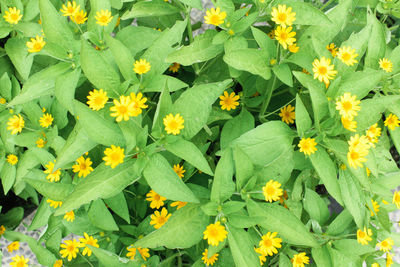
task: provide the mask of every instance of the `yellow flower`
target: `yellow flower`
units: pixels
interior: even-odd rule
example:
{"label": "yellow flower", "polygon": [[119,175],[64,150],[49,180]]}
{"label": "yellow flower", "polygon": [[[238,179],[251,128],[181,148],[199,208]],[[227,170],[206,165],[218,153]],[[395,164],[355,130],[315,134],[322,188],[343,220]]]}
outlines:
{"label": "yellow flower", "polygon": [[57,182],[61,179],[60,178],[61,173],[60,168],[56,170],[54,170],[54,166],[55,160],[53,164],[53,162],[49,162],[46,166],[45,164],[46,171],[45,169],[44,173],[48,174],[46,178],[48,180],[51,182]]}
{"label": "yellow flower", "polygon": [[264,250],[261,249],[261,247],[257,247],[259,248],[254,248],[255,252],[261,254],[260,256],[259,254],[259,260],[261,267],[264,263],[265,261],[266,263],[266,256],[268,255],[264,254]]}
{"label": "yellow flower", "polygon": [[299,143],[298,146],[300,149],[299,151],[304,153],[306,155],[310,155],[316,152],[317,150],[316,146],[317,144],[314,138],[302,138]]}
{"label": "yellow flower", "polygon": [[350,139],[348,142],[349,146],[349,150],[347,154],[347,158],[350,166],[354,168],[363,167],[362,163],[367,161],[366,156],[368,155],[370,146],[369,143],[368,139],[364,136],[360,136],[357,134],[354,136],[350,137]]}
{"label": "yellow flower", "polygon": [[273,21],[277,24],[284,26],[291,26],[296,19],[295,17],[296,13],[295,12],[291,12],[292,10],[292,8],[290,7],[286,8],[286,5],[278,5],[278,8],[274,7],[273,7],[271,12],[272,20]]}
{"label": "yellow flower", "polygon": [[175,62],[176,63],[171,64],[169,67],[169,71],[172,71],[174,73],[178,72],[180,68],[180,64]]}
{"label": "yellow flower", "polygon": [[217,26],[224,23],[224,19],[225,19],[227,14],[226,13],[225,11],[221,12],[219,7],[215,8],[217,9],[211,8],[211,10],[206,10],[206,16],[204,16],[205,23]]}
{"label": "yellow flower", "polygon": [[376,215],[379,211],[380,206],[376,200],[375,202],[372,198],[371,200],[373,209],[373,211],[371,210],[370,209],[371,215],[372,216],[374,216],[374,211],[375,213]]}
{"label": "yellow flower", "polygon": [[344,118],[351,120],[356,116],[357,116],[357,112],[360,111],[361,107],[359,106],[360,102],[360,100],[356,100],[357,95],[353,95],[353,96],[349,93],[345,93],[339,98],[341,99],[336,101],[336,110],[339,110],[339,114]]}
{"label": "yellow flower", "polygon": [[392,203],[395,204],[398,209],[400,209],[400,193],[399,191],[395,191],[393,197]]}
{"label": "yellow flower", "polygon": [[221,99],[220,103],[221,107],[222,110],[226,110],[225,109],[229,111],[232,109],[236,109],[236,106],[240,105],[238,104],[240,103],[236,100],[239,100],[240,96],[235,94],[233,91],[230,95],[227,91],[224,91],[224,94],[219,97]]}
{"label": "yellow flower", "polygon": [[61,253],[62,258],[64,258],[68,257],[68,261],[71,261],[72,259],[77,257],[77,253],[79,252],[79,248],[81,247],[81,244],[74,239],[72,240],[65,240],[64,243],[66,244],[61,244],[60,247],[64,249],[60,250],[60,255]]}
{"label": "yellow flower", "polygon": [[6,229],[5,229],[4,225],[0,225],[0,236],[3,235]]}
{"label": "yellow flower", "polygon": [[279,200],[281,198],[279,197],[283,195],[283,189],[279,188],[281,187],[281,184],[278,182],[271,179],[266,184],[262,189],[263,190],[263,194],[265,198],[266,201],[271,202]]}
{"label": "yellow flower", "polygon": [[176,135],[180,133],[180,130],[184,129],[184,120],[183,118],[179,113],[175,115],[175,116],[170,113],[163,119],[163,123],[165,127],[167,134],[171,134]]}
{"label": "yellow flower", "polygon": [[275,30],[273,29],[268,33],[267,34],[270,39],[274,39],[275,35]]}
{"label": "yellow flower", "polygon": [[16,165],[18,161],[18,157],[17,156],[13,154],[9,154],[7,157],[7,162],[12,165]]}
{"label": "yellow flower", "polygon": [[343,117],[341,117],[341,121],[344,128],[350,131],[355,132],[357,127],[357,122],[353,120],[348,119]]}
{"label": "yellow flower", "polygon": [[370,266],[373,267],[380,267],[380,266],[378,263],[374,263]]}
{"label": "yellow flower", "polygon": [[176,202],[172,202],[170,205],[171,207],[175,207],[176,205],[177,209],[178,210],[183,207],[187,204],[187,202],[177,201]]}
{"label": "yellow flower", "polygon": [[207,226],[206,230],[203,232],[204,236],[203,239],[207,239],[208,244],[214,246],[216,246],[225,239],[226,239],[228,233],[225,229],[225,226],[221,225],[219,221],[218,220],[215,224],[211,224]]}
{"label": "yellow flower", "polygon": [[166,198],[158,194],[153,190],[150,190],[150,192],[146,194],[146,200],[151,202],[150,205],[151,208],[154,209],[158,209],[162,206],[164,205],[164,200],[165,202]]}
{"label": "yellow flower", "polygon": [[205,249],[203,253],[202,252],[203,257],[201,259],[203,260],[204,264],[208,265],[206,266],[210,265],[212,266],[218,259],[219,254],[217,253],[216,253],[213,255],[209,257],[208,256],[208,249]]}
{"label": "yellow flower", "polygon": [[7,11],[5,11],[5,15],[3,17],[8,23],[13,24],[19,24],[17,23],[21,20],[22,16],[20,13],[21,11],[15,7],[9,7],[9,10]]}
{"label": "yellow flower", "polygon": [[391,113],[392,114],[388,114],[390,115],[385,119],[384,124],[386,126],[391,130],[394,131],[396,127],[399,127],[400,121],[397,116]]}
{"label": "yellow flower", "polygon": [[119,147],[120,146],[117,147],[113,145],[111,145],[111,148],[106,148],[104,152],[105,156],[106,155],[103,159],[105,161],[105,165],[110,165],[112,169],[113,168],[114,168],[121,163],[123,163],[125,155],[124,154],[124,149]]}
{"label": "yellow flower", "polygon": [[96,18],[96,23],[102,26],[106,26],[110,23],[113,18],[113,16],[111,16],[111,12],[109,10],[105,10],[101,9],[100,13],[98,10],[96,13],[95,20]]}
{"label": "yellow flower", "polygon": [[35,38],[31,38],[30,41],[26,42],[26,46],[28,47],[28,52],[32,53],[41,51],[43,47],[44,47],[46,43],[43,38],[37,35],[36,36]]}
{"label": "yellow flower", "polygon": [[363,245],[368,245],[368,242],[372,240],[371,235],[372,237],[372,230],[365,227],[364,226],[364,230],[358,229],[357,232],[357,242]]}
{"label": "yellow flower", "polygon": [[59,10],[63,13],[63,16],[69,16],[73,17],[78,10],[80,9],[80,5],[77,5],[75,1],[72,1],[72,4],[69,0],[67,3],[67,7],[66,5],[62,5],[62,9]]}
{"label": "yellow flower", "polygon": [[338,48],[336,47],[334,43],[330,43],[332,44],[327,45],[326,48],[332,55],[332,57],[336,57],[336,56],[338,52]]}
{"label": "yellow flower", "polygon": [[379,127],[378,126],[376,122],[374,125],[370,126],[368,130],[366,132],[366,136],[368,139],[370,143],[374,148],[376,146],[373,144],[378,142],[378,137],[381,136],[381,128]]}
{"label": "yellow flower", "polygon": [[39,120],[40,125],[44,128],[47,128],[52,125],[53,119],[52,115],[48,113],[45,113]]}
{"label": "yellow flower", "polygon": [[288,47],[289,51],[293,53],[297,53],[299,50],[299,48],[295,42],[293,45],[289,45]]}
{"label": "yellow flower", "polygon": [[20,246],[18,241],[13,241],[15,242],[10,243],[7,247],[8,252],[11,253],[14,251],[19,250]]}
{"label": "yellow flower", "polygon": [[136,95],[136,94],[132,92],[130,95],[131,102],[133,105],[133,109],[132,113],[135,117],[142,113],[142,109],[144,109],[148,107],[149,106],[145,104],[147,100],[147,98],[142,96],[144,95],[140,92]]}
{"label": "yellow flower", "polygon": [[91,109],[97,111],[103,108],[108,100],[107,92],[103,91],[103,89],[98,89],[100,90],[93,89],[93,91],[90,91],[88,96],[87,97],[89,101],[87,101],[87,103]]}
{"label": "yellow flower", "polygon": [[24,120],[20,114],[16,115],[12,115],[14,116],[8,119],[7,126],[8,124],[7,130],[11,130],[11,134],[13,135],[19,133],[21,133],[25,125],[25,121]]}
{"label": "yellow flower", "polygon": [[295,117],[295,108],[293,107],[290,104],[280,109],[280,111],[279,115],[282,119],[282,121],[288,124],[294,123]]}
{"label": "yellow flower", "polygon": [[121,120],[128,121],[131,115],[132,117],[134,113],[134,104],[131,100],[130,96],[120,96],[120,101],[119,101],[115,99],[113,101],[114,105],[110,109],[113,113],[109,114],[113,117],[116,117],[116,121],[118,122],[123,121]]}
{"label": "yellow flower", "polygon": [[282,239],[280,238],[276,238],[277,234],[277,232],[272,232],[274,233],[269,232],[268,233],[262,236],[262,240],[259,243],[259,249],[258,251],[262,252],[262,255],[267,255],[272,256],[273,254],[277,254],[278,252],[276,248],[281,248]]}
{"label": "yellow flower", "polygon": [[[129,256],[131,260],[134,260],[136,253],[136,249],[139,252],[143,259],[143,260],[147,261],[147,258],[150,257],[149,250],[148,248],[143,248],[139,247],[135,248],[136,247],[131,247],[126,249],[129,251],[126,255],[128,258]],[[133,246],[132,244],[131,246]]]}
{"label": "yellow flower", "polygon": [[185,177],[184,176],[184,173],[187,171],[182,168],[184,167],[179,165],[181,164],[177,164],[173,166],[173,169],[176,174],[181,178]]}
{"label": "yellow flower", "polygon": [[41,148],[45,147],[44,146],[47,142],[48,141],[44,141],[42,138],[38,138],[38,140],[36,142],[37,147]]}
{"label": "yellow flower", "polygon": [[305,252],[301,252],[303,253],[295,254],[294,256],[291,260],[293,265],[293,267],[304,267],[304,264],[309,264],[309,257],[307,257]]}
{"label": "yellow flower", "polygon": [[[370,176],[371,172],[369,168],[367,167],[366,166],[366,171],[368,178]],[[384,200],[383,199],[383,201],[384,201]]]}
{"label": "yellow flower", "polygon": [[318,79],[320,82],[324,82],[327,86],[331,82],[328,80],[332,80],[337,73],[336,69],[335,71],[334,69],[334,65],[331,65],[331,59],[323,57],[322,56],[320,60],[316,59],[313,61],[312,66],[313,64],[314,79]]}
{"label": "yellow flower", "polygon": [[99,247],[98,243],[97,245],[98,240],[93,238],[93,236],[89,236],[85,231],[84,234],[84,238],[80,238],[79,240],[82,245],[83,248],[84,246],[84,249],[82,253],[82,255],[86,255],[91,256],[92,252],[92,250],[86,245],[90,245],[94,247]]}
{"label": "yellow flower", "polygon": [[352,66],[356,63],[358,63],[358,61],[354,59],[359,55],[356,52],[355,54],[355,49],[352,49],[349,45],[348,47],[344,46],[342,47],[344,48],[339,48],[339,51],[337,55],[340,60],[345,64],[348,66]]}
{"label": "yellow flower", "polygon": [[134,69],[133,69],[135,73],[139,74],[139,75],[147,73],[149,70],[150,72],[151,67],[150,63],[145,60],[147,59],[141,59],[138,61],[136,60],[134,64]]}
{"label": "yellow flower", "polygon": [[92,166],[91,168],[92,162],[90,158],[86,158],[86,159],[82,156],[75,161],[78,163],[72,166],[73,170],[73,172],[77,173],[78,171],[78,177],[85,177],[93,171],[93,170]]}
{"label": "yellow flower", "polygon": [[157,211],[156,210],[152,216],[151,214],[151,218],[150,225],[153,225],[155,229],[158,229],[164,225],[168,220],[172,214],[168,214],[168,212],[166,208],[162,208],[161,212]]}
{"label": "yellow flower", "polygon": [[63,264],[62,260],[56,260],[56,261],[53,266],[54,267],[62,267],[63,265]]}
{"label": "yellow flower", "polygon": [[88,19],[87,16],[87,12],[84,12],[83,10],[79,10],[81,11],[78,11],[74,14],[72,18],[71,18],[73,22],[75,22],[77,24],[81,24],[86,23],[84,22]]}
{"label": "yellow flower", "polygon": [[393,68],[393,64],[390,60],[386,58],[381,58],[383,59],[379,59],[379,64],[380,68],[387,72],[388,73],[392,72]]}
{"label": "yellow flower", "polygon": [[287,46],[293,45],[296,41],[297,40],[293,37],[296,35],[296,32],[291,32],[292,28],[292,27],[281,26],[277,26],[277,27],[275,30],[275,39],[281,44],[284,49],[286,49],[289,47]]}
{"label": "yellow flower", "polygon": [[17,255],[14,257],[12,257],[13,262],[10,263],[10,266],[15,267],[28,267],[28,265],[29,259],[25,259],[24,256]]}
{"label": "yellow flower", "polygon": [[380,248],[380,252],[381,251],[387,252],[391,250],[393,245],[394,245],[394,241],[390,237],[378,243],[377,244],[376,246]]}
{"label": "yellow flower", "polygon": [[69,222],[73,222],[75,219],[75,215],[73,211],[68,211],[70,212],[66,212],[63,218],[67,220]]}
{"label": "yellow flower", "polygon": [[45,202],[50,203],[50,207],[57,208],[62,206],[63,202],[61,201],[55,201],[50,199],[46,199],[48,200]]}
{"label": "yellow flower", "polygon": [[0,98],[0,104],[5,104],[6,103],[6,99],[4,98]]}
{"label": "yellow flower", "polygon": [[393,263],[392,257],[393,255],[389,252],[387,252],[386,257],[386,267],[390,267]]}

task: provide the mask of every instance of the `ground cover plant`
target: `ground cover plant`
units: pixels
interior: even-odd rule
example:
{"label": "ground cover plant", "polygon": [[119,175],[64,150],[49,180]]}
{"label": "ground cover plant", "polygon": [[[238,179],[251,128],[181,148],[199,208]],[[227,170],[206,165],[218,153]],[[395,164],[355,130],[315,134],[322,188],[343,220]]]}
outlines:
{"label": "ground cover plant", "polygon": [[[217,0],[201,22],[192,24],[190,14],[193,9],[204,10],[199,0],[146,1],[118,0],[63,1],[53,0],[0,0],[1,13],[0,26],[1,47],[0,68],[0,176],[5,199],[12,194],[39,206],[28,230],[45,227],[39,241],[13,230],[24,217],[24,206],[4,209],[0,215],[0,234],[11,243],[6,247],[11,252],[19,249],[20,243],[27,242],[41,265],[48,266],[292,266],[363,266],[398,266],[393,261],[393,246],[400,244],[400,235],[394,231],[388,213],[400,208],[400,192],[394,191],[400,183],[397,152],[400,148],[400,121],[398,20],[400,4],[396,1],[350,0],[320,2],[273,0],[236,1]],[[17,254],[11,266],[29,266],[29,259]],[[193,34],[203,23],[212,27],[197,35]],[[72,233],[81,238],[70,238]]]}

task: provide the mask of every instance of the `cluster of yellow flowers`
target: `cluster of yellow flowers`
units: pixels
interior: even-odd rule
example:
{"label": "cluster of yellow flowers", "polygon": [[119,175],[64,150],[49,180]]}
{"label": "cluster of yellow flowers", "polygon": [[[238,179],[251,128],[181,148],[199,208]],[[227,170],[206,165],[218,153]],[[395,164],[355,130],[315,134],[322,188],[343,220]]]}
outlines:
{"label": "cluster of yellow flowers", "polygon": [[356,132],[357,122],[353,119],[358,115],[358,111],[362,110],[361,109],[359,105],[361,101],[360,100],[356,100],[356,96],[354,94],[353,96],[349,93],[344,93],[336,102],[336,110],[338,110],[340,115],[341,115],[341,121],[344,128],[350,131]]}
{"label": "cluster of yellow flowers", "polygon": [[[221,225],[220,221],[217,221],[213,224],[211,224],[207,226],[205,231],[203,233],[203,239],[207,240],[207,243],[212,246],[218,246],[218,244],[226,239],[228,233],[226,230],[224,225]],[[210,256],[208,254],[208,249],[205,249],[205,250],[202,255],[203,255],[202,259],[205,264],[208,265],[213,265],[218,258],[219,254],[217,253],[214,254]]]}
{"label": "cluster of yellow flowers", "polygon": [[296,19],[296,13],[292,11],[292,7],[286,7],[286,5],[278,5],[278,8],[273,7],[271,12],[272,20],[278,25],[273,32],[275,38],[284,49],[289,49],[289,51],[295,53],[299,51],[299,48],[296,43],[296,32],[292,31],[293,28],[291,26]]}
{"label": "cluster of yellow flowers", "polygon": [[[86,232],[84,234],[84,238],[79,238],[79,242],[74,239],[70,240],[66,240],[59,246],[62,248],[60,251],[62,258],[67,258],[70,262],[73,258],[77,258],[77,253],[79,253],[79,248],[84,248],[81,255],[85,256],[86,254],[91,257],[92,251],[87,245],[89,245],[98,248],[99,246],[97,242],[98,242],[98,240],[93,238],[93,236],[89,236]],[[59,261],[55,263],[59,264]],[[62,265],[62,260],[61,262],[61,267]]]}
{"label": "cluster of yellow flowers", "polygon": [[63,14],[63,16],[69,17],[71,20],[77,24],[83,24],[87,19],[87,12],[84,12],[86,11],[80,9],[80,5],[76,5],[78,4],[74,1],[70,2],[69,0],[67,3],[67,5],[63,4],[62,7],[62,9],[60,10]]}
{"label": "cluster of yellow flowers", "polygon": [[149,250],[148,248],[135,247],[134,248],[132,244],[131,246],[127,248],[128,252],[126,255],[128,257],[132,260],[136,259],[135,258],[136,252],[137,250],[141,256],[143,259],[143,260],[147,261],[147,257],[148,259],[150,257]]}
{"label": "cluster of yellow flowers", "polygon": [[[394,244],[394,242],[392,238],[389,237],[377,243],[376,246],[379,250],[384,252],[385,254],[386,252],[386,266],[389,267],[393,264],[393,260],[392,259],[393,255],[389,252]],[[365,226],[363,230],[359,229],[357,231],[357,241],[362,245],[368,245],[368,242],[372,241],[372,237],[373,233],[371,229],[367,229]],[[375,263],[371,265],[371,267],[378,266],[380,265],[377,263]]]}
{"label": "cluster of yellow flowers", "polygon": [[272,232],[268,232],[268,233],[264,235],[261,237],[262,239],[259,243],[259,247],[255,248],[254,248],[257,253],[261,255],[259,256],[260,264],[261,266],[265,261],[266,263],[266,257],[269,256],[273,256],[273,255],[278,253],[277,248],[281,248],[282,239],[276,237],[278,233],[276,232],[270,233]]}

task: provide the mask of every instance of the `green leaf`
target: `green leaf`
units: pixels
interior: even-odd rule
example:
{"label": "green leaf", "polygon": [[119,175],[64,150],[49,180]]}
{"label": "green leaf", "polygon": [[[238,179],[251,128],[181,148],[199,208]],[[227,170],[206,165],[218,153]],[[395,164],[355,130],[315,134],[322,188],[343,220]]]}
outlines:
{"label": "green leaf", "polygon": [[179,13],[180,10],[171,4],[163,1],[141,1],[143,2],[138,2],[133,5],[131,10],[123,14],[121,18],[123,20],[131,19],[132,18],[149,17],[156,16],[154,17],[176,14],[174,13]]}
{"label": "green leaf", "polygon": [[381,22],[377,19],[374,13],[369,9],[368,10],[367,19],[368,23],[372,26],[370,38],[369,38],[367,51],[364,62],[364,68],[371,68],[378,69],[379,63],[379,59],[383,58],[385,55],[386,48],[385,29]]}
{"label": "green leaf", "polygon": [[155,133],[159,135],[161,135],[162,130],[163,126],[163,118],[171,111],[172,105],[172,100],[169,91],[167,81],[162,88],[162,89],[154,116],[153,121],[152,129],[153,133]]}
{"label": "green leaf", "polygon": [[209,166],[207,161],[204,157],[201,151],[193,143],[180,138],[172,143],[168,143],[164,146],[166,150],[183,159],[201,171],[212,176],[213,173]]}
{"label": "green leaf", "polygon": [[98,258],[99,262],[104,266],[123,267],[140,267],[142,264],[138,262],[130,260],[126,258],[120,257],[117,255],[111,252],[110,251],[95,247],[89,245],[90,249],[92,250],[94,255]]}
{"label": "green leaf", "polygon": [[327,248],[325,244],[324,246],[323,246],[319,248],[312,248],[311,253],[312,253],[312,257],[314,260],[317,266],[318,267],[332,267],[331,257]]}
{"label": "green leaf", "polygon": [[37,209],[35,214],[30,225],[29,226],[28,231],[33,231],[42,227],[48,224],[48,221],[52,213],[52,209],[46,201],[46,198],[42,198],[42,199],[38,208]]}
{"label": "green leaf", "polygon": [[235,165],[236,180],[236,184],[239,192],[246,184],[253,174],[254,170],[254,166],[251,161],[250,157],[241,149],[237,146],[236,145],[233,149],[233,157]]}
{"label": "green leaf", "polygon": [[16,166],[14,166],[8,163],[5,163],[5,164],[1,170],[0,175],[1,180],[4,193],[4,195],[7,195],[8,192],[14,184],[16,177]]}
{"label": "green leaf", "polygon": [[152,232],[146,236],[140,239],[135,243],[135,247],[139,247],[156,248],[162,246],[172,249],[175,248],[189,248],[201,241],[205,230],[209,222],[209,217],[204,214],[199,205],[189,203],[182,208],[173,213],[169,220],[160,228]]}
{"label": "green leaf", "polygon": [[216,167],[213,183],[211,191],[211,201],[214,201],[218,203],[223,203],[227,199],[234,193],[235,189],[235,185],[232,179],[233,177],[234,168],[231,149],[227,148],[227,149],[223,151],[222,155]]}
{"label": "green leaf", "polygon": [[78,68],[74,70],[66,73],[58,77],[55,82],[55,95],[59,103],[72,114],[74,115],[73,108],[73,101],[75,97],[75,90],[77,86],[81,73],[81,72],[80,68]]}
{"label": "green leaf", "polygon": [[249,112],[243,107],[239,115],[230,120],[226,122],[222,130],[220,140],[221,145],[221,149],[224,149],[229,146],[230,143],[237,138],[248,131],[249,131],[254,128],[255,122],[254,123],[254,118],[250,112]]}
{"label": "green leaf", "polygon": [[88,211],[88,216],[91,222],[94,226],[107,231],[118,231],[119,229],[113,217],[101,199],[97,199],[91,203],[90,207]]}
{"label": "green leaf", "polygon": [[110,198],[121,192],[126,187],[139,179],[139,174],[135,172],[135,160],[128,160],[125,162],[117,166],[113,169],[109,166],[102,164],[96,167],[92,173],[91,173],[75,187],[74,191],[68,196],[61,207],[57,209],[55,215],[58,216],[67,212],[78,208],[82,205],[99,198]]}
{"label": "green leaf", "polygon": [[287,7],[292,7],[292,12],[296,13],[296,20],[292,24],[307,25],[331,25],[332,23],[330,19],[321,11],[317,8],[311,4],[306,2],[301,2],[286,0],[279,0],[275,2],[274,1],[274,5],[277,9],[278,4],[286,4]]}
{"label": "green leaf", "polygon": [[9,38],[6,43],[4,47],[7,54],[16,69],[21,76],[23,80],[27,80],[30,72],[34,57],[30,56],[28,56],[28,53],[25,40],[24,39],[16,38]]}
{"label": "green leaf", "polygon": [[337,240],[333,241],[333,246],[338,250],[345,254],[356,255],[362,255],[375,252],[375,248],[369,245],[362,245],[358,243],[356,239],[340,239],[342,240]]}
{"label": "green leaf", "polygon": [[294,87],[293,86],[292,74],[288,64],[282,63],[283,64],[275,65],[274,65],[272,69],[274,73],[278,78],[280,80],[284,83],[290,87]]}
{"label": "green leaf", "polygon": [[312,122],[307,110],[303,103],[299,94],[296,95],[295,118],[296,116],[295,121],[298,134],[300,137],[304,137],[306,131],[310,129],[312,125]]}
{"label": "green leaf", "polygon": [[128,207],[127,202],[125,198],[125,196],[122,192],[111,198],[105,199],[104,198],[104,202],[109,206],[109,208],[119,216],[124,219],[127,223],[130,223],[130,220]]}
{"label": "green leaf", "polygon": [[202,4],[201,0],[181,0],[179,1],[191,7],[195,8],[199,10],[203,10]]}
{"label": "green leaf", "polygon": [[230,51],[225,53],[223,60],[230,66],[238,70],[242,70],[247,71],[255,75],[259,75],[266,80],[269,80],[271,76],[271,70],[268,64],[268,59],[265,55],[261,50],[253,49],[241,49],[237,50]]}
{"label": "green leaf", "polygon": [[13,208],[5,213],[4,214],[4,210],[2,214],[0,214],[0,223],[6,227],[6,229],[12,229],[17,227],[21,222],[24,216],[24,209],[21,207],[15,207]]}
{"label": "green leaf", "polygon": [[199,201],[192,192],[178,176],[173,170],[169,163],[164,157],[159,154],[153,154],[150,158],[148,163],[144,169],[143,174],[145,178],[149,185],[154,191],[170,200],[188,202],[193,202],[198,203]]}
{"label": "green leaf", "polygon": [[349,226],[353,221],[353,217],[352,216],[347,209],[344,209],[332,222],[328,227],[326,231],[326,234],[331,235],[338,235],[344,232]]}
{"label": "green leaf", "polygon": [[[74,100],[74,110],[76,114],[79,118],[78,122],[82,127],[91,140],[100,144],[107,146],[114,145],[121,146],[125,146],[125,139],[118,125],[110,121],[105,119],[98,114],[99,113],[90,109],[90,108],[78,101]],[[101,131],[101,135],[97,134]]]}
{"label": "green leaf", "polygon": [[240,211],[240,210],[246,206],[246,204],[245,202],[233,201],[228,201],[222,205],[222,209],[223,213],[227,215],[233,213]]}
{"label": "green leaf", "polygon": [[52,183],[42,180],[35,179],[26,177],[28,178],[24,178],[25,183],[26,182],[33,187],[37,191],[44,196],[52,200],[57,201],[64,201],[73,190],[74,188],[75,187],[71,184],[57,183]]}
{"label": "green leaf", "polygon": [[230,249],[236,266],[247,267],[255,267],[260,265],[257,255],[254,250],[254,245],[251,238],[250,234],[243,229],[236,228],[232,226],[228,225],[228,240]]}
{"label": "green leaf", "polygon": [[310,218],[316,220],[320,225],[324,225],[329,218],[330,214],[328,208],[328,207],[322,198],[314,191],[307,188],[306,187],[304,202],[303,200],[304,208],[310,216]]}
{"label": "green leaf", "polygon": [[156,75],[152,78],[154,79],[145,80],[143,83],[143,88],[144,86],[143,93],[148,92],[162,92],[162,88],[164,88],[167,83],[168,87],[169,92],[173,92],[183,88],[187,87],[188,85],[182,81],[174,77],[169,76],[165,75]]}
{"label": "green leaf", "polygon": [[183,117],[184,121],[184,129],[182,130],[182,134],[186,139],[190,139],[194,136],[206,125],[209,115],[211,111],[211,106],[215,101],[222,93],[231,82],[231,80],[226,80],[222,82],[196,85],[182,93],[180,97],[177,99],[173,105],[173,115],[179,113]]}
{"label": "green leaf", "polygon": [[247,202],[247,206],[250,216],[260,216],[264,219],[258,224],[269,231],[274,232],[278,232],[280,236],[284,241],[293,245],[305,246],[310,247],[319,247],[319,245],[315,238],[310,233],[299,219],[292,213],[280,205],[276,205],[265,203],[260,204],[253,201],[249,199]]}
{"label": "green leaf", "polygon": [[266,51],[271,58],[275,58],[276,56],[276,46],[273,40],[267,36],[268,35],[259,29],[254,27],[251,27],[252,33],[259,47]]}
{"label": "green leaf", "polygon": [[135,57],[137,53],[149,47],[162,33],[158,31],[148,27],[138,26],[133,27],[125,27],[117,33],[116,38],[122,42],[130,51],[133,57]]}

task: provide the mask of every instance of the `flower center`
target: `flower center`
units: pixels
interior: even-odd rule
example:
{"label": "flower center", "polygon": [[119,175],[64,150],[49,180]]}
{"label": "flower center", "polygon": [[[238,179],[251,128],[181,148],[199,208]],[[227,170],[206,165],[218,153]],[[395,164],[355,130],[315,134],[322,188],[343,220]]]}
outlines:
{"label": "flower center", "polygon": [[20,125],[19,121],[15,121],[13,124],[14,129],[15,128],[19,128],[20,126]]}
{"label": "flower center", "polygon": [[164,224],[166,222],[166,218],[163,216],[161,216],[157,218],[158,225],[159,224]]}
{"label": "flower center", "polygon": [[170,129],[177,129],[178,128],[178,124],[175,120],[171,120],[173,121],[170,121],[169,126]]}
{"label": "flower center", "polygon": [[128,111],[127,107],[123,105],[122,105],[118,107],[118,110],[120,114],[126,114]]}
{"label": "flower center", "polygon": [[384,241],[380,244],[382,244],[382,247],[387,247],[388,245],[387,241]]}
{"label": "flower center", "polygon": [[268,239],[269,240],[264,240],[263,244],[264,242],[264,246],[269,247],[273,246],[272,245],[272,241]]}
{"label": "flower center", "polygon": [[69,252],[73,252],[75,248],[73,245],[71,245],[67,247],[67,249]]}
{"label": "flower center", "polygon": [[103,15],[103,17],[102,15],[99,19],[99,21],[103,23],[107,23],[108,21],[108,17]]}
{"label": "flower center", "polygon": [[219,15],[212,15],[210,19],[210,21],[214,24],[219,24],[220,23],[220,19]]}
{"label": "flower center", "polygon": [[81,171],[82,170],[86,170],[87,166],[85,163],[81,163],[80,166]]}
{"label": "flower center", "polygon": [[114,152],[115,153],[113,153],[110,155],[111,161],[116,162],[120,160],[120,155],[119,154]]}
{"label": "flower center", "polygon": [[19,261],[16,266],[17,267],[24,267],[25,266],[25,262],[23,261]]}
{"label": "flower center", "polygon": [[320,74],[321,75],[325,75],[327,72],[327,68],[324,66],[322,66],[318,68],[318,70]]}
{"label": "flower center", "polygon": [[396,194],[395,197],[395,202],[400,202],[400,195]]}
{"label": "flower center", "polygon": [[225,105],[229,105],[227,106],[232,105],[232,101],[233,102],[231,98],[227,97],[229,98],[226,98],[224,99]]}
{"label": "flower center", "polygon": [[18,14],[14,13],[10,15],[10,16],[13,21],[17,21],[18,19]]}
{"label": "flower center", "polygon": [[285,32],[281,32],[280,34],[280,38],[284,41],[287,40],[288,36],[289,35]]}
{"label": "flower center", "polygon": [[359,233],[359,237],[361,238],[364,238],[366,234],[362,231]]}
{"label": "flower center", "polygon": [[382,64],[382,68],[385,69],[386,69],[390,66],[389,65],[387,62],[383,62]]}
{"label": "flower center", "polygon": [[302,264],[303,263],[303,259],[299,257],[296,258],[296,263],[298,264]]}
{"label": "flower center", "polygon": [[359,154],[356,152],[354,151],[350,153],[350,155],[351,159],[355,160],[359,158]]}
{"label": "flower center", "polygon": [[158,194],[153,197],[153,198],[155,201],[159,201],[160,199],[160,194],[159,196]]}
{"label": "flower center", "polygon": [[351,59],[351,55],[348,53],[343,53],[342,55],[342,59],[345,61],[347,61]]}
{"label": "flower center", "polygon": [[98,105],[102,105],[103,101],[103,97],[99,97],[101,96],[97,97],[94,99],[95,104]]}
{"label": "flower center", "polygon": [[284,13],[279,13],[278,16],[278,20],[281,22],[285,22],[287,18],[287,15]]}
{"label": "flower center", "polygon": [[214,228],[213,228],[209,230],[209,236],[214,237],[214,238],[218,236],[218,230]]}
{"label": "flower center", "polygon": [[346,101],[342,103],[342,106],[344,110],[348,111],[352,109],[352,103],[348,101]]}
{"label": "flower center", "polygon": [[275,189],[272,187],[267,187],[267,191],[266,189],[268,195],[274,195],[275,193]]}
{"label": "flower center", "polygon": [[138,70],[139,68],[139,72],[146,72],[146,66],[144,65],[139,65]]}

